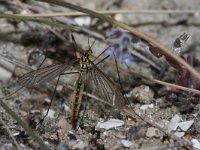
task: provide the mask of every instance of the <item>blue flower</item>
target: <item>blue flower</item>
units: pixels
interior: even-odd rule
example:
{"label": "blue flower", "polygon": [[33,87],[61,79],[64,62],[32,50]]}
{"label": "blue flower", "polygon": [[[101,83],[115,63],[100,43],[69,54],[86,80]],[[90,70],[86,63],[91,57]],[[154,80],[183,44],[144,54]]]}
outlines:
{"label": "blue flower", "polygon": [[139,39],[133,35],[126,31],[118,28],[114,29],[113,29],[109,32],[107,34],[106,38],[110,39],[114,42],[107,48],[106,52],[108,55],[112,55],[114,51],[116,56],[120,61],[121,63],[125,64],[129,64],[135,61],[135,60],[134,56],[131,55],[128,50],[130,48],[128,47],[130,43],[136,43],[141,40]]}

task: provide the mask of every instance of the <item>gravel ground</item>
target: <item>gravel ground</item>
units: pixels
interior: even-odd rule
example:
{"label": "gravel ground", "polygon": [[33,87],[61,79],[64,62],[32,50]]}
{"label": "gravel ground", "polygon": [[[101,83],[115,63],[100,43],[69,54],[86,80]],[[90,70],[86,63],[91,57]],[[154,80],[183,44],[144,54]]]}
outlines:
{"label": "gravel ground", "polygon": [[[78,130],[73,130],[71,124],[71,102],[74,96],[73,91],[78,75],[70,74],[61,77],[61,82],[57,85],[56,93],[48,114],[44,121],[35,127],[45,114],[49,105],[55,86],[55,82],[43,83],[35,87],[24,88],[11,98],[1,99],[27,123],[41,138],[51,149],[61,150],[76,149],[80,150],[87,149],[109,150],[126,149],[200,149],[200,126],[199,95],[194,93],[178,90],[174,88],[167,89],[165,86],[157,84],[151,81],[137,77],[129,73],[132,71],[157,79],[171,83],[177,84],[177,70],[172,67],[163,57],[159,59],[153,56],[142,42],[134,44],[129,42],[128,50],[123,53],[137,51],[154,64],[149,63],[140,57],[134,56],[134,61],[126,65],[118,63],[121,82],[124,92],[125,97],[129,100],[124,108],[119,110],[98,101],[100,99],[105,100],[105,93],[95,86],[94,80],[94,76],[89,73],[85,86],[85,89],[88,96],[84,95],[80,113],[79,126]],[[64,43],[42,26],[31,22],[18,22],[4,19],[0,19],[0,82],[0,97],[7,95],[19,88],[18,79],[24,74],[28,72],[32,69],[37,69],[44,57],[43,53],[48,50],[48,55],[56,59],[47,58],[43,65],[51,65],[65,59],[69,65],[73,60],[74,55],[72,42],[67,43],[68,47],[66,48]],[[164,14],[160,13],[115,14],[111,16],[118,20],[136,28],[142,32],[153,37],[167,47],[172,49],[175,39],[186,32],[190,37],[182,49],[184,57],[191,56],[195,61],[194,66],[198,71],[200,64],[198,60],[200,47],[199,36],[200,32],[199,28],[200,22],[199,18],[200,12],[191,14],[183,12],[179,14],[171,13]],[[198,10],[200,5],[200,1],[196,0],[189,1],[185,0],[180,1],[176,0],[165,1],[151,0],[125,0],[101,1],[77,0],[72,2],[85,8],[97,10]],[[92,47],[93,53],[92,55],[96,57],[113,42],[121,44],[120,41],[105,40],[105,34],[114,29],[113,26],[90,17],[59,17],[60,20],[69,23],[79,24],[85,22],[85,26],[80,26],[79,31],[73,33],[78,45],[84,49],[88,49],[88,36],[90,46],[94,40],[95,42]],[[6,113],[4,109],[0,107],[0,149],[17,149],[13,139],[15,139],[21,149],[39,149],[37,142],[32,139],[15,120]],[[97,66],[106,74],[118,85],[119,80],[114,59],[110,57]],[[52,6],[28,0],[25,6],[30,9],[43,12],[64,11],[70,11],[64,7]],[[1,12],[14,14],[16,13],[20,14],[25,13],[23,9],[13,2],[2,1],[0,7]],[[188,87],[200,89],[199,81],[193,77],[190,78]],[[58,32],[67,38],[70,34],[68,30],[57,29]],[[70,67],[67,72],[77,71],[78,67]],[[156,126],[149,125],[146,121],[149,121]],[[143,120],[136,115],[135,112],[141,116]],[[160,130],[161,129],[169,134],[167,135]],[[184,82],[186,78],[180,78]],[[180,137],[174,140],[175,136]],[[86,110],[83,116],[85,107]]]}

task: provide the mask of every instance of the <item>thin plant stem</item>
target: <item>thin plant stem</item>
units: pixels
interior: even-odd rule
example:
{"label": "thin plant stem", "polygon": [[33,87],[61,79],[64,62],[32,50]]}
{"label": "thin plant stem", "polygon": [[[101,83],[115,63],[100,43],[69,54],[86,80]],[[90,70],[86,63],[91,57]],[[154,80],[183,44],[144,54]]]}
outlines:
{"label": "thin plant stem", "polygon": [[31,21],[39,23],[43,23],[54,27],[59,27],[71,29],[73,32],[73,30],[77,30],[77,28],[75,27],[64,24],[62,24],[57,22],[53,22],[45,20],[33,18],[34,17],[22,16],[9,14],[1,13],[0,11],[0,18],[12,19],[14,20],[27,21]]}
{"label": "thin plant stem", "polygon": [[[188,71],[200,80],[200,75],[194,68],[181,58],[173,53],[170,49],[167,48],[162,44],[153,38],[139,31],[135,28],[129,26],[121,22],[117,21],[112,18],[99,13],[85,8],[74,5],[73,4],[62,1],[56,0],[43,0],[43,2],[45,2],[58,5],[72,9],[85,13],[89,14],[89,15],[100,19],[103,21],[105,21],[122,28],[126,30],[127,30],[145,41],[147,41],[161,50],[164,55],[166,55],[175,60],[180,64],[184,66]],[[39,1],[41,0],[37,0]]]}
{"label": "thin plant stem", "polygon": [[[149,14],[147,15],[152,14],[192,14],[199,13],[200,11],[198,10],[109,10],[97,11],[93,10],[93,11],[103,14],[107,15],[112,14]],[[37,18],[43,17],[41,18],[46,17],[52,17],[69,16],[88,16],[88,14],[79,12],[57,12],[55,13],[42,13],[26,15],[24,16],[35,17],[39,17]]]}
{"label": "thin plant stem", "polygon": [[42,150],[50,150],[50,148],[45,144],[44,143],[40,138],[39,136],[35,134],[32,130],[19,116],[6,105],[8,104],[6,104],[1,100],[0,99],[0,104],[3,109],[14,119],[19,123],[17,124],[20,124],[29,135],[30,136],[36,141],[37,141],[37,142]]}
{"label": "thin plant stem", "polygon": [[10,136],[14,142],[18,150],[21,150],[22,149],[17,142],[12,133],[6,124],[2,119],[0,116],[0,122],[3,124],[7,131]]}

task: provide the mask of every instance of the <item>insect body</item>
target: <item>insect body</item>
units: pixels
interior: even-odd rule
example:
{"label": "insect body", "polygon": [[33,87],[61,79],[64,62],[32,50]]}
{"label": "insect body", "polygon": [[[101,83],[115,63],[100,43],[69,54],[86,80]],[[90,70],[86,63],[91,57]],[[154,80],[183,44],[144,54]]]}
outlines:
{"label": "insect body", "polygon": [[86,79],[87,71],[88,73],[89,59],[90,55],[92,51],[90,50],[88,50],[88,51],[84,53],[82,57],[80,59],[80,66],[79,77],[76,83],[76,89],[74,91],[74,98],[72,102],[72,126],[74,130],[76,128],[79,115],[81,103],[84,89],[84,84],[86,83],[84,83]]}
{"label": "insect body", "polygon": [[[72,126],[74,130],[77,126],[77,123],[79,115],[82,98],[86,79],[87,79],[88,72],[91,72],[95,84],[101,93],[103,100],[101,101],[111,106],[113,106],[119,109],[123,107],[125,103],[125,100],[123,95],[120,90],[116,87],[112,80],[107,76],[90,60],[90,56],[92,52],[91,47],[85,52],[83,52],[81,57],[79,60],[80,67],[79,71],[79,75],[74,92],[74,98],[72,102]],[[49,66],[37,69],[26,74],[19,78],[18,83],[23,87],[31,87],[36,86],[41,83],[49,81],[60,75],[65,74],[66,69],[67,70],[77,62],[77,60],[76,60],[69,64],[67,63],[62,63]],[[52,97],[52,101],[55,94],[55,90]],[[50,107],[51,106],[48,107],[47,114]],[[42,120],[46,117],[46,113]],[[75,41],[73,37],[71,38]]]}

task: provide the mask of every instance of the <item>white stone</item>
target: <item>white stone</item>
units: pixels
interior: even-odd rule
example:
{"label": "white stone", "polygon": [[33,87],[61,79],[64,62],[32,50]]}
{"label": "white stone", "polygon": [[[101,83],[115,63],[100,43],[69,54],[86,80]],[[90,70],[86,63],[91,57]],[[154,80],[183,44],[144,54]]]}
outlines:
{"label": "white stone", "polygon": [[184,131],[186,131],[191,127],[194,122],[194,120],[192,120],[188,121],[180,122],[178,126]]}
{"label": "white stone", "polygon": [[82,150],[86,148],[87,146],[87,144],[82,141],[78,140],[74,146],[73,145],[73,149],[77,149]]}
{"label": "white stone", "polygon": [[177,127],[178,127],[179,123],[173,122],[169,122],[168,126],[168,130],[169,132],[174,131],[176,131]]}
{"label": "white stone", "polygon": [[153,108],[154,106],[154,104],[148,104],[150,105],[146,104],[144,106],[143,104],[140,108],[140,109],[145,110],[148,108]]}
{"label": "white stone", "polygon": [[152,137],[156,136],[157,134],[158,129],[157,129],[153,127],[149,127],[146,133],[146,136],[151,138]]}
{"label": "white stone", "polygon": [[194,149],[195,148],[200,149],[200,142],[196,139],[192,139],[191,141],[193,144]]}
{"label": "white stone", "polygon": [[73,20],[80,26],[84,26],[82,25],[86,26],[89,26],[91,21],[91,18],[87,16],[85,17],[77,17]]}
{"label": "white stone", "polygon": [[[50,108],[47,116],[47,117],[54,118],[55,111],[51,109]],[[48,110],[43,110],[43,115],[45,115],[47,111]]]}
{"label": "white stone", "polygon": [[171,119],[171,122],[178,123],[181,121],[181,117],[177,114]]}
{"label": "white stone", "polygon": [[98,122],[98,125],[97,123],[96,128],[102,128],[107,130],[113,128],[118,127],[124,125],[124,121],[117,119],[111,119],[105,122]]}
{"label": "white stone", "polygon": [[184,136],[185,134],[185,132],[175,132],[174,135],[180,138]]}
{"label": "white stone", "polygon": [[127,140],[122,140],[121,142],[124,147],[127,148],[133,146],[133,143],[131,141]]}

